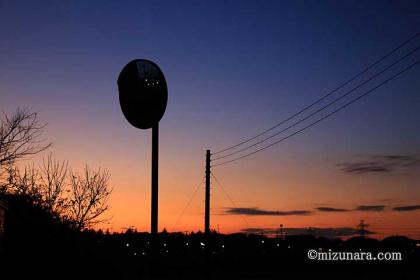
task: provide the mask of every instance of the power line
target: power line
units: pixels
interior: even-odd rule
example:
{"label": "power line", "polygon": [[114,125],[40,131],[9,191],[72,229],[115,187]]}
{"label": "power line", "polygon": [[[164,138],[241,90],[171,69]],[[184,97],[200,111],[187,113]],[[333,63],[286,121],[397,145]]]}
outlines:
{"label": "power line", "polygon": [[[235,203],[231,197],[224,188],[220,182],[213,173],[212,171],[211,173],[212,177],[214,178],[217,184],[221,189],[233,206],[233,207],[238,208]],[[242,214],[240,215],[248,227],[250,227],[249,223],[248,222]]]}
{"label": "power line", "polygon": [[394,79],[400,75],[414,67],[416,65],[420,63],[419,59],[396,74],[385,80],[373,88],[369,90],[363,94],[345,104],[323,117],[298,130],[293,133],[270,144],[252,152],[244,155],[212,166],[214,167],[234,162],[236,161],[252,155],[259,152],[271,147],[297,134],[317,124],[338,112],[349,106],[357,101],[373,92],[377,89]]}
{"label": "power line", "polygon": [[367,67],[328,93],[315,101],[309,105],[300,110],[291,116],[283,120],[271,127],[254,136],[243,141],[235,145],[233,145],[215,152],[212,154],[217,154],[222,153],[240,146],[253,140],[271,131],[290,120],[301,114],[336,92],[345,86],[350,83],[363,74],[387,58],[407,44],[416,38],[420,33],[419,31],[412,36],[403,42],[386,54],[376,61],[371,64]]}
{"label": "power line", "polygon": [[349,95],[358,89],[379,76],[400,62],[414,53],[420,49],[420,46],[418,46],[402,57],[401,57],[393,63],[388,66],[384,69],[369,78],[356,86],[344,94],[338,97],[324,106],[313,112],[304,118],[299,120],[285,128],[276,133],[261,140],[251,145],[249,145],[241,149],[225,155],[214,158],[213,161],[216,161],[240,153],[258,145],[292,128],[322,111]]}
{"label": "power line", "polygon": [[173,227],[173,231],[174,231],[176,227],[182,218],[185,213],[185,212],[191,203],[193,199],[197,193],[201,185],[203,184],[205,178],[204,175],[200,183],[200,184],[197,185],[193,193],[185,206],[177,220]]}

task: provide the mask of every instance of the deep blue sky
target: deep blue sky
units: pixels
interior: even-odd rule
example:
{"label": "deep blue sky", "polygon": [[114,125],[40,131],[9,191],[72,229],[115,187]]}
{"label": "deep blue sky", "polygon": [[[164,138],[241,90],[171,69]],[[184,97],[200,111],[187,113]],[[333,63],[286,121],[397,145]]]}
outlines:
{"label": "deep blue sky", "polygon": [[[50,99],[51,95],[59,96],[63,103],[88,102],[93,108],[97,108],[108,118],[119,110],[110,94],[115,94],[115,78],[123,64],[135,57],[150,58],[158,63],[166,74],[170,90],[170,100],[165,122],[175,122],[176,117],[190,123],[207,136],[222,131],[221,135],[208,140],[206,146],[218,147],[218,140],[225,140],[235,126],[232,142],[268,126],[327,91],[418,30],[420,23],[420,4],[416,1],[264,1],[258,4],[254,1],[155,1],[151,2],[131,1],[39,1],[1,1],[1,40],[0,44],[2,97],[12,90],[24,100],[36,91],[37,99]],[[399,125],[407,121],[415,123],[417,119],[405,120],[406,107],[413,103],[409,92],[404,94],[384,94],[368,99],[364,104],[374,104],[381,100],[382,106],[369,106],[369,110],[383,111],[389,106],[398,111]],[[416,74],[412,73],[398,83],[402,86],[409,84],[412,89]],[[346,113],[353,118],[365,115]],[[401,106],[394,106],[396,97]],[[361,105],[356,111],[367,109]]]}
{"label": "deep blue sky", "polygon": [[[134,130],[124,119],[119,107],[116,80],[121,68],[133,58],[147,58],[156,62],[165,73],[169,89],[169,104],[161,123],[162,171],[177,168],[185,171],[177,179],[182,180],[186,176],[201,176],[205,148],[218,149],[237,142],[268,127],[324,94],[420,30],[420,1],[44,1],[0,1],[0,109],[10,111],[19,106],[30,106],[41,111],[42,120],[48,121],[47,135],[55,144],[55,153],[77,164],[87,162],[104,165],[118,178],[126,176],[124,163],[142,162],[141,166],[148,167],[150,133]],[[259,172],[256,168],[266,163],[280,166],[289,163],[305,168],[306,164],[319,164],[334,170],[336,162],[352,160],[356,155],[387,154],[418,154],[420,139],[420,70],[419,66],[320,126],[270,150],[220,171],[233,183],[243,170]],[[420,43],[419,38],[406,51]],[[143,170],[139,176],[149,176]]]}

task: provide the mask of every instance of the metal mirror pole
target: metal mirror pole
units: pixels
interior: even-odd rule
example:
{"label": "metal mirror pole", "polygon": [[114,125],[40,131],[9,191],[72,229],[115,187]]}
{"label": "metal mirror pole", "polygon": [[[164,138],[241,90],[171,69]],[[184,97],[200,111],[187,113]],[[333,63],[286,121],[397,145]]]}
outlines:
{"label": "metal mirror pole", "polygon": [[[145,130],[152,128],[152,146],[151,179],[151,235],[153,240],[158,234],[158,168],[159,122],[163,116],[167,106],[168,92],[165,78],[159,67],[151,61],[146,59],[134,59],[124,66],[119,75],[117,80],[118,86],[120,106],[125,117],[130,124],[139,129]],[[149,78],[151,82],[147,82]]]}
{"label": "metal mirror pole", "polygon": [[156,236],[158,232],[158,161],[159,129],[159,123],[156,123],[152,128],[152,156],[151,179],[151,232],[152,236]]}

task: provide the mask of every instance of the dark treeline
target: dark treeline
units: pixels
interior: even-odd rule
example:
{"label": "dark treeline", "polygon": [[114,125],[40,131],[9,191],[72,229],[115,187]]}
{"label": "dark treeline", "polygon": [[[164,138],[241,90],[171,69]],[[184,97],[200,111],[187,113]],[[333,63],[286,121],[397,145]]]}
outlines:
{"label": "dark treeline", "polygon": [[[200,232],[187,234],[162,232],[154,239],[147,233],[138,232],[132,229],[122,233],[114,233],[91,230],[79,230],[59,219],[38,205],[21,195],[3,195],[2,200],[8,202],[7,221],[1,247],[1,262],[3,275],[10,275],[8,279],[15,279],[41,277],[45,279],[223,279],[227,277],[231,279],[279,279],[280,275],[292,274],[298,276],[333,278],[340,272],[340,279],[362,279],[374,275],[387,279],[391,276],[395,279],[410,279],[420,258],[419,242],[402,236],[389,237],[380,241],[372,238],[355,237],[345,240],[324,238],[307,235],[270,238],[260,235],[248,234],[219,234],[215,232],[208,236]],[[307,258],[308,249],[340,251],[402,252],[402,261],[363,262],[347,261],[312,261]]]}

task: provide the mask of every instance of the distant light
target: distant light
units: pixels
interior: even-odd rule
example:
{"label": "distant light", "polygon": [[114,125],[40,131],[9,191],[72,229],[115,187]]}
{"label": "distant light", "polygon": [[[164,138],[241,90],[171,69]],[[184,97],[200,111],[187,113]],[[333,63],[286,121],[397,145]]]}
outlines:
{"label": "distant light", "polygon": [[222,246],[220,247],[224,248],[226,247],[222,244]]}
{"label": "distant light", "polygon": [[131,245],[128,243],[126,243],[126,247],[129,247]]}
{"label": "distant light", "polygon": [[288,248],[289,249],[292,247],[289,245]]}
{"label": "distant light", "polygon": [[278,248],[280,245],[279,243],[276,244]]}
{"label": "distant light", "polygon": [[165,248],[167,245],[166,243],[163,244]]}
{"label": "distant light", "polygon": [[190,244],[188,242],[184,244],[187,246]]}
{"label": "distant light", "polygon": [[143,257],[145,255],[147,254],[144,252],[142,252]]}
{"label": "distant light", "polygon": [[201,242],[200,243],[201,246],[205,246],[205,244]]}
{"label": "distant light", "polygon": [[416,243],[416,246],[419,247],[420,247],[420,243]]}
{"label": "distant light", "polygon": [[264,240],[262,240],[261,243],[264,244]]}
{"label": "distant light", "polygon": [[134,252],[134,256],[138,255],[136,254],[138,253]]}
{"label": "distant light", "polygon": [[166,250],[166,254],[167,253],[170,251]]}

